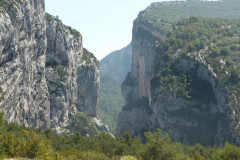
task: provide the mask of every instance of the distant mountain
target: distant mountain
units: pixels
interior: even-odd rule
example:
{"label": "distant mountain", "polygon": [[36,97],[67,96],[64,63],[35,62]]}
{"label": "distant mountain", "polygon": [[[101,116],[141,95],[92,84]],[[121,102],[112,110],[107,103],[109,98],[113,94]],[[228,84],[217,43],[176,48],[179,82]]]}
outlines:
{"label": "distant mountain", "polygon": [[99,106],[97,110],[97,114],[101,119],[102,117],[102,121],[108,125],[112,133],[115,133],[116,129],[117,121],[118,114],[119,114],[124,104],[123,99],[121,92],[121,84],[117,82],[112,78],[102,73],[101,72],[100,85],[99,104]]}
{"label": "distant mountain", "polygon": [[128,46],[122,49],[111,53],[100,61],[100,72],[105,74],[111,77],[116,80],[116,81],[121,83],[125,80],[127,73],[131,71],[132,53],[132,47],[130,43]]}

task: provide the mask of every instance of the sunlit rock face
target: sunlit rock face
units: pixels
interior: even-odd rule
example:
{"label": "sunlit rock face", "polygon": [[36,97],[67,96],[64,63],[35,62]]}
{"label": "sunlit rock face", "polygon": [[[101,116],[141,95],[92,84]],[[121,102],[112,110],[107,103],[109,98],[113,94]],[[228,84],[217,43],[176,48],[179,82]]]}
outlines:
{"label": "sunlit rock face", "polygon": [[0,104],[0,108],[5,111],[5,118],[10,122],[18,122],[26,126],[49,128],[50,126],[50,102],[47,84],[45,76],[45,65],[47,41],[46,36],[46,27],[44,7],[44,1],[31,0],[16,2],[11,0],[7,2],[13,5],[10,7],[1,7],[0,18],[0,85],[2,89]]}
{"label": "sunlit rock face", "polygon": [[58,133],[68,133],[68,126],[71,121],[78,112],[82,112],[93,119],[97,119],[96,123],[96,127],[109,132],[108,127],[103,124],[100,125],[100,121],[96,115],[96,108],[98,103],[99,87],[100,82],[99,71],[99,62],[93,55],[85,49],[83,49],[82,40],[80,33],[70,27],[63,25],[60,20],[46,13],[45,12],[45,0],[26,0],[17,2],[9,0],[0,7],[0,86],[0,110],[5,110],[5,119],[10,122],[17,122],[26,126],[31,126],[35,128],[51,128]]}

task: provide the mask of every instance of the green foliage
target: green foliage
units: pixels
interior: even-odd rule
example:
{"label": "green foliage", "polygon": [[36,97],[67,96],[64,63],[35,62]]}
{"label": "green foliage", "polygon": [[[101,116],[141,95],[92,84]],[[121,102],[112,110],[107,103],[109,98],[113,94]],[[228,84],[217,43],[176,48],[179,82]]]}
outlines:
{"label": "green foliage", "polygon": [[212,159],[217,160],[225,159],[228,160],[235,160],[240,159],[240,148],[230,144],[227,142],[224,147],[224,148],[216,150],[218,151],[214,153],[212,157]]}
{"label": "green foliage", "polygon": [[132,156],[125,156],[120,159],[121,160],[137,160],[137,158]]}
{"label": "green foliage", "polygon": [[45,12],[45,18],[48,23],[53,23],[55,21],[61,23],[62,22],[59,18],[59,16],[55,16],[48,14],[50,13]]}
{"label": "green foliage", "polygon": [[[0,142],[0,158],[3,158],[5,154],[5,148],[2,142]],[[4,137],[0,136],[0,140],[1,139]]]}
{"label": "green foliage", "polygon": [[0,114],[0,126],[1,128],[4,124],[4,111],[1,111]]}
{"label": "green foliage", "polygon": [[79,132],[83,135],[87,135],[88,134],[92,136],[97,135],[98,133],[96,128],[92,120],[93,119],[90,119],[87,115],[82,112],[78,112],[70,124],[69,127],[68,127],[71,132],[74,133],[78,131]]}
{"label": "green foliage", "polygon": [[103,154],[102,153],[90,151],[86,152],[80,152],[77,150],[67,150],[69,151],[64,151],[61,155],[68,160],[74,160],[78,159],[89,160],[109,160],[109,158]]}
{"label": "green foliage", "polygon": [[[59,31],[61,30],[60,26],[58,25],[63,23],[62,22],[59,18],[58,16],[53,16],[46,12],[45,14],[45,18],[48,23],[53,23],[54,21],[58,22],[58,24],[56,30]],[[80,32],[74,29],[69,26],[66,26],[71,34],[76,38],[82,37],[81,36]]]}
{"label": "green foliage", "polygon": [[189,91],[189,89],[191,78],[185,74],[175,70],[169,63],[166,63],[165,66],[157,75],[151,82],[152,87],[159,87],[159,85],[161,85],[164,92],[169,94],[172,96],[181,96],[186,98],[190,98]]}
{"label": "green foliage", "polygon": [[[189,1],[182,2],[184,1],[176,2],[168,2],[154,3],[144,11],[140,12],[140,15],[137,21],[143,21],[147,23],[149,23],[157,28],[158,28],[165,33],[167,33],[171,32],[174,27],[171,24],[176,22],[185,18],[188,18],[192,16],[207,17],[229,19],[240,19],[240,4],[238,0],[233,0],[211,1],[207,1],[189,0]],[[229,32],[229,36],[233,33]]]}
{"label": "green foliage", "polygon": [[130,132],[125,133],[123,137],[119,137],[115,138],[107,134],[102,133],[97,136],[84,137],[78,131],[73,135],[59,135],[52,133],[50,129],[45,130],[44,132],[40,129],[35,130],[17,125],[16,123],[10,124],[5,122],[1,128],[0,137],[0,158],[19,158],[19,157],[32,159],[61,160],[73,160],[77,159],[90,160],[135,160],[136,158],[142,160],[182,160],[180,159],[189,160],[227,160],[225,159],[234,160],[240,158],[240,148],[237,147],[228,143],[222,148],[205,147],[198,144],[192,147],[179,144],[171,141],[169,137],[162,135],[161,129],[153,133],[149,132],[145,133],[146,138],[146,142],[144,145],[139,138],[130,136]]}
{"label": "green foliage", "polygon": [[72,35],[74,35],[75,39],[76,38],[82,37],[81,36],[80,32],[74,29],[73,29],[69,26],[67,27]]}
{"label": "green foliage", "polygon": [[100,79],[100,86],[99,101],[99,105],[97,109],[97,114],[104,123],[105,124],[107,124],[109,128],[112,133],[115,133],[117,124],[117,118],[124,104],[123,99],[121,92],[121,85],[111,78],[106,75],[102,73],[101,72]]}
{"label": "green foliage", "polygon": [[58,66],[51,66],[53,69],[55,73],[57,73],[58,76],[62,78],[66,76],[67,74],[67,68],[66,67],[61,65],[56,65]]}
{"label": "green foliage", "polygon": [[83,48],[83,51],[82,60],[86,62],[86,64],[90,64],[94,63],[98,65],[99,62],[98,61],[94,55],[92,54],[94,53],[89,52],[87,49]]}
{"label": "green foliage", "polygon": [[49,13],[45,12],[45,17],[48,23],[49,22],[51,23],[54,22],[55,18],[51,15]]}
{"label": "green foliage", "polygon": [[165,136],[161,135],[161,130],[158,129],[156,132],[152,133],[149,132],[145,133],[146,139],[147,137],[147,142],[142,153],[141,154],[141,158],[142,156],[143,160],[169,160],[167,159],[175,160],[173,159],[180,160],[189,159],[189,157],[184,153],[181,145],[177,143],[171,142],[170,138],[167,136]]}
{"label": "green foliage", "polygon": [[[175,93],[190,98],[196,98],[204,96],[194,95],[195,93],[202,91],[202,95],[209,94],[214,103],[214,97],[213,93],[209,88],[209,84],[197,81],[196,76],[196,72],[193,68],[189,68],[185,71],[177,70],[177,66],[173,66],[178,63],[178,59],[194,62],[197,58],[206,68],[211,67],[213,70],[208,73],[216,76],[220,83],[220,84],[230,95],[235,94],[239,100],[240,94],[240,89],[239,91],[240,84],[239,80],[240,74],[240,68],[239,64],[240,58],[239,56],[240,52],[240,46],[239,42],[240,32],[239,33],[240,25],[240,21],[234,20],[226,20],[207,18],[192,17],[179,21],[173,25],[175,29],[169,35],[166,40],[162,41],[157,44],[157,52],[161,55],[161,59],[165,64],[159,67],[159,75],[157,80],[157,76],[152,81],[152,86],[162,84],[164,89],[171,93]],[[206,99],[204,103],[212,100]],[[202,85],[201,90],[198,86]],[[170,68],[168,66],[171,61]]]}

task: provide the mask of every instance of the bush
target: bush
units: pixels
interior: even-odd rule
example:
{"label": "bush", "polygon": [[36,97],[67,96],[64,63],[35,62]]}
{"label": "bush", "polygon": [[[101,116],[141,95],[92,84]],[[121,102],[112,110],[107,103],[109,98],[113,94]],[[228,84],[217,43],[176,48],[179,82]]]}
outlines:
{"label": "bush", "polygon": [[161,130],[159,129],[155,132],[151,133],[149,132],[145,133],[146,139],[147,137],[147,142],[145,146],[144,147],[142,154],[141,152],[140,154],[143,159],[144,160],[167,160],[169,159],[174,160],[189,159],[188,155],[185,155],[185,154],[182,149],[182,146],[178,143],[173,143],[168,136],[163,136]]}
{"label": "bush", "polygon": [[123,158],[122,156],[120,160],[137,160],[137,158],[132,156],[124,156]]}
{"label": "bush", "polygon": [[89,134],[90,136],[94,136],[98,134],[97,130],[94,123],[93,123],[92,119],[88,117],[85,113],[81,112],[78,112],[70,124],[68,128],[69,128],[69,130],[73,133],[79,132],[83,135],[85,135]]}

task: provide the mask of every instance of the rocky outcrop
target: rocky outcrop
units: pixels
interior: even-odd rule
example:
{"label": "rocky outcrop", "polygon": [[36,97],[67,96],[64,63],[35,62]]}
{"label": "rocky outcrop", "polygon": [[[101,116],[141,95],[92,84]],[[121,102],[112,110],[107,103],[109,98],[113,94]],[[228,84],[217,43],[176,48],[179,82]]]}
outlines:
{"label": "rocky outcrop", "polygon": [[11,1],[6,1],[6,4],[1,4],[0,19],[0,85],[2,89],[0,105],[1,110],[5,110],[5,118],[10,122],[18,122],[26,126],[49,128],[50,126],[50,105],[48,89],[45,74],[46,45],[47,41],[46,36],[46,27],[44,7],[44,1],[33,0],[19,1],[9,0]]}
{"label": "rocky outcrop", "polygon": [[82,43],[82,39],[81,35],[69,27],[64,25],[58,20],[48,15],[47,24],[47,28],[46,32],[47,36],[46,67],[46,77],[48,86],[48,90],[50,95],[50,110],[51,128],[56,131],[59,129],[67,127],[72,117],[78,112],[83,112],[92,117],[96,116],[96,108],[98,100],[100,78],[99,73],[98,63],[95,57],[86,57],[87,54],[92,54],[83,49]]}
{"label": "rocky outcrop", "polygon": [[[206,145],[212,145],[216,144],[221,145],[227,140],[233,143],[238,142],[236,119],[237,107],[231,104],[239,102],[229,97],[235,97],[229,93],[227,89],[220,85],[219,80],[210,65],[205,63],[201,56],[195,58],[197,60],[189,60],[182,58],[176,57],[178,53],[173,53],[172,59],[168,60],[169,64],[181,73],[192,76],[193,79],[190,86],[192,90],[190,99],[176,95],[171,95],[164,91],[165,86],[160,84],[154,85],[160,82],[159,72],[164,70],[166,66],[165,59],[163,51],[159,51],[159,47],[175,28],[173,24],[178,20],[182,18],[186,18],[192,15],[196,15],[206,17],[220,17],[224,14],[214,14],[203,8],[204,12],[199,12],[199,6],[208,5],[208,9],[216,7],[219,12],[225,12],[223,6],[231,7],[230,2],[225,1],[223,2],[170,2],[154,3],[144,11],[140,12],[139,16],[134,22],[132,42],[132,69],[123,83],[122,89],[125,105],[118,117],[117,134],[119,136],[123,135],[125,131],[131,131],[131,135],[136,135],[143,138],[144,131],[153,131],[158,128],[162,129],[163,133],[169,134],[172,139],[187,144],[191,144],[200,143]],[[224,18],[233,18],[234,13],[225,14]],[[235,7],[234,12],[240,12]],[[202,50],[197,54],[201,55]],[[198,8],[194,11],[194,6]],[[168,17],[163,16],[168,15]]]}
{"label": "rocky outcrop", "polygon": [[62,24],[60,20],[48,14],[45,15],[45,7],[44,0],[27,0],[15,1],[1,1],[0,22],[0,93],[0,109],[5,111],[5,119],[11,122],[17,122],[26,126],[31,126],[35,128],[51,128],[58,133],[68,132],[67,126],[70,124],[77,112],[82,112],[96,121],[96,127],[100,128],[103,130],[108,131],[104,125],[100,125],[99,120],[96,116],[96,108],[98,103],[99,85],[100,81],[99,72],[99,63],[95,57],[82,46],[82,38],[79,32],[69,27]]}
{"label": "rocky outcrop", "polygon": [[122,85],[122,91],[124,99],[125,105],[122,111],[118,116],[117,135],[121,135],[125,132],[129,130],[132,135],[137,135],[143,137],[144,132],[148,131],[149,106],[149,100],[151,99],[150,92],[150,80],[152,76],[150,75],[153,65],[154,59],[156,55],[154,49],[154,45],[156,41],[165,39],[166,35],[159,32],[150,24],[141,20],[142,19],[137,19],[134,23],[133,29],[132,44],[132,70],[127,76],[125,80]]}

